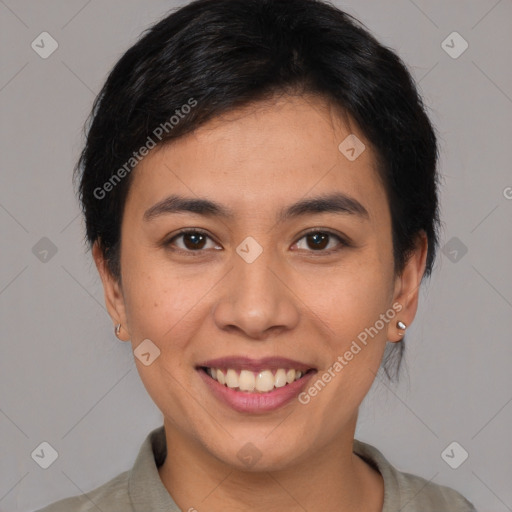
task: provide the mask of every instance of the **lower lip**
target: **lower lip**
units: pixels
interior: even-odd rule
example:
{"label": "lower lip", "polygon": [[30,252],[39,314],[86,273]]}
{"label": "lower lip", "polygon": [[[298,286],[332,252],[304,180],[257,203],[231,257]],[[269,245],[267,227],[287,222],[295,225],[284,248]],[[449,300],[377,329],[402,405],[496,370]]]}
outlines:
{"label": "lower lip", "polygon": [[233,409],[239,412],[256,413],[261,413],[275,410],[285,405],[298,396],[309,380],[315,372],[308,373],[299,379],[282,387],[266,393],[257,393],[237,391],[221,384],[206,374],[205,370],[199,369],[198,371],[201,377],[208,387],[217,398],[228,405]]}

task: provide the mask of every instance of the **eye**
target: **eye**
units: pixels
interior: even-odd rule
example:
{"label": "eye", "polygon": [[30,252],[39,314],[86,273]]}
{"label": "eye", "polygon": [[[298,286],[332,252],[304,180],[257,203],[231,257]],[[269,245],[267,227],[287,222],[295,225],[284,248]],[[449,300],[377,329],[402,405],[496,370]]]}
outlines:
{"label": "eye", "polygon": [[[328,254],[335,252],[343,247],[350,246],[349,242],[339,235],[327,230],[317,230],[310,231],[301,237],[295,244],[298,249],[305,250],[312,252],[320,252]],[[188,253],[199,253],[206,249],[211,249],[220,250],[222,248],[214,242],[212,238],[205,232],[200,229],[183,229],[163,244],[166,246],[176,246],[171,250],[175,250]],[[333,241],[337,241],[333,248],[329,248]],[[306,247],[300,245],[302,240],[305,240]],[[208,241],[211,243],[208,248]]]}
{"label": "eye", "polygon": [[[186,229],[181,231],[165,242],[165,246],[177,245],[177,250],[184,252],[200,252],[204,249],[218,249],[220,246],[216,246],[210,236],[204,231],[196,229]],[[213,246],[207,247],[207,241],[213,242]],[[181,247],[179,244],[175,244],[175,241],[180,240],[181,238]]]}
{"label": "eye", "polygon": [[[343,246],[347,246],[350,244],[340,236],[329,231],[314,230],[307,233],[301,238],[299,240],[296,244],[298,248],[307,250],[312,249],[313,252],[318,252],[331,253],[341,249]],[[337,247],[332,248],[325,250],[331,243],[333,239],[338,241]],[[300,240],[305,240],[306,247],[300,247]]]}

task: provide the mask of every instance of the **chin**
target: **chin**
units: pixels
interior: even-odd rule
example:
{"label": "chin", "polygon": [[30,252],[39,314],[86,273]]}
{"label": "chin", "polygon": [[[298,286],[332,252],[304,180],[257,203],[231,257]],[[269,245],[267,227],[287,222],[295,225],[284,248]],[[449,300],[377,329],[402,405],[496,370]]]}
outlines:
{"label": "chin", "polygon": [[[260,429],[252,434],[244,428],[244,432],[232,437],[226,435],[222,440],[218,440],[215,444],[215,448],[206,447],[215,458],[236,470],[256,473],[261,472],[271,472],[284,470],[300,462],[301,458],[308,456],[304,450],[304,433],[291,434],[283,431],[268,435],[272,430],[266,429],[264,434]],[[286,435],[286,442],[282,439]]]}

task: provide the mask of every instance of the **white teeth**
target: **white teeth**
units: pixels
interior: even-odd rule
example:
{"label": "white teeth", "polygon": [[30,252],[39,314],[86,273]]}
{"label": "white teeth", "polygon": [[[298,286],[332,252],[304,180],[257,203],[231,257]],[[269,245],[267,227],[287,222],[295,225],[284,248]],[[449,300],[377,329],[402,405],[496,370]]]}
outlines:
{"label": "white teeth", "polygon": [[274,377],[275,381],[275,387],[278,388],[285,386],[287,384],[286,375],[286,371],[283,369],[278,369]]}
{"label": "white teeth", "polygon": [[253,391],[255,387],[255,378],[254,373],[243,369],[240,373],[238,386],[241,391]]}
{"label": "white teeth", "polygon": [[228,387],[233,388],[237,388],[239,384],[239,380],[236,371],[232,369],[228,369],[226,373],[226,375],[225,382]]}
{"label": "white teeth", "polygon": [[280,388],[290,384],[304,375],[304,372],[298,370],[292,369],[287,370],[282,368],[276,370],[274,374],[270,369],[257,372],[253,372],[249,370],[242,370],[238,373],[235,369],[230,368],[226,370],[222,370],[217,368],[207,368],[206,371],[208,375],[221,384],[233,389],[246,392],[268,392],[276,388]]}
{"label": "white teeth", "polygon": [[256,390],[262,392],[267,392],[273,389],[275,384],[274,377],[270,370],[264,370],[257,375],[256,382]]}

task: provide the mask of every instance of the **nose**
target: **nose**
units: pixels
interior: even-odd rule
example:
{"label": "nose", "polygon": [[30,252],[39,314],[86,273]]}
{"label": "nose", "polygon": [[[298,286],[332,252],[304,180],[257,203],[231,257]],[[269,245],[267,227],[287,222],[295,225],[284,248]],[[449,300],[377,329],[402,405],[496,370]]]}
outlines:
{"label": "nose", "polygon": [[293,329],[298,324],[300,317],[298,302],[285,271],[284,262],[280,262],[272,250],[264,250],[255,261],[249,263],[237,254],[233,254],[233,262],[234,266],[223,281],[223,291],[213,310],[214,321],[218,328],[225,331],[237,331],[245,336],[254,340],[266,340],[268,336]]}

